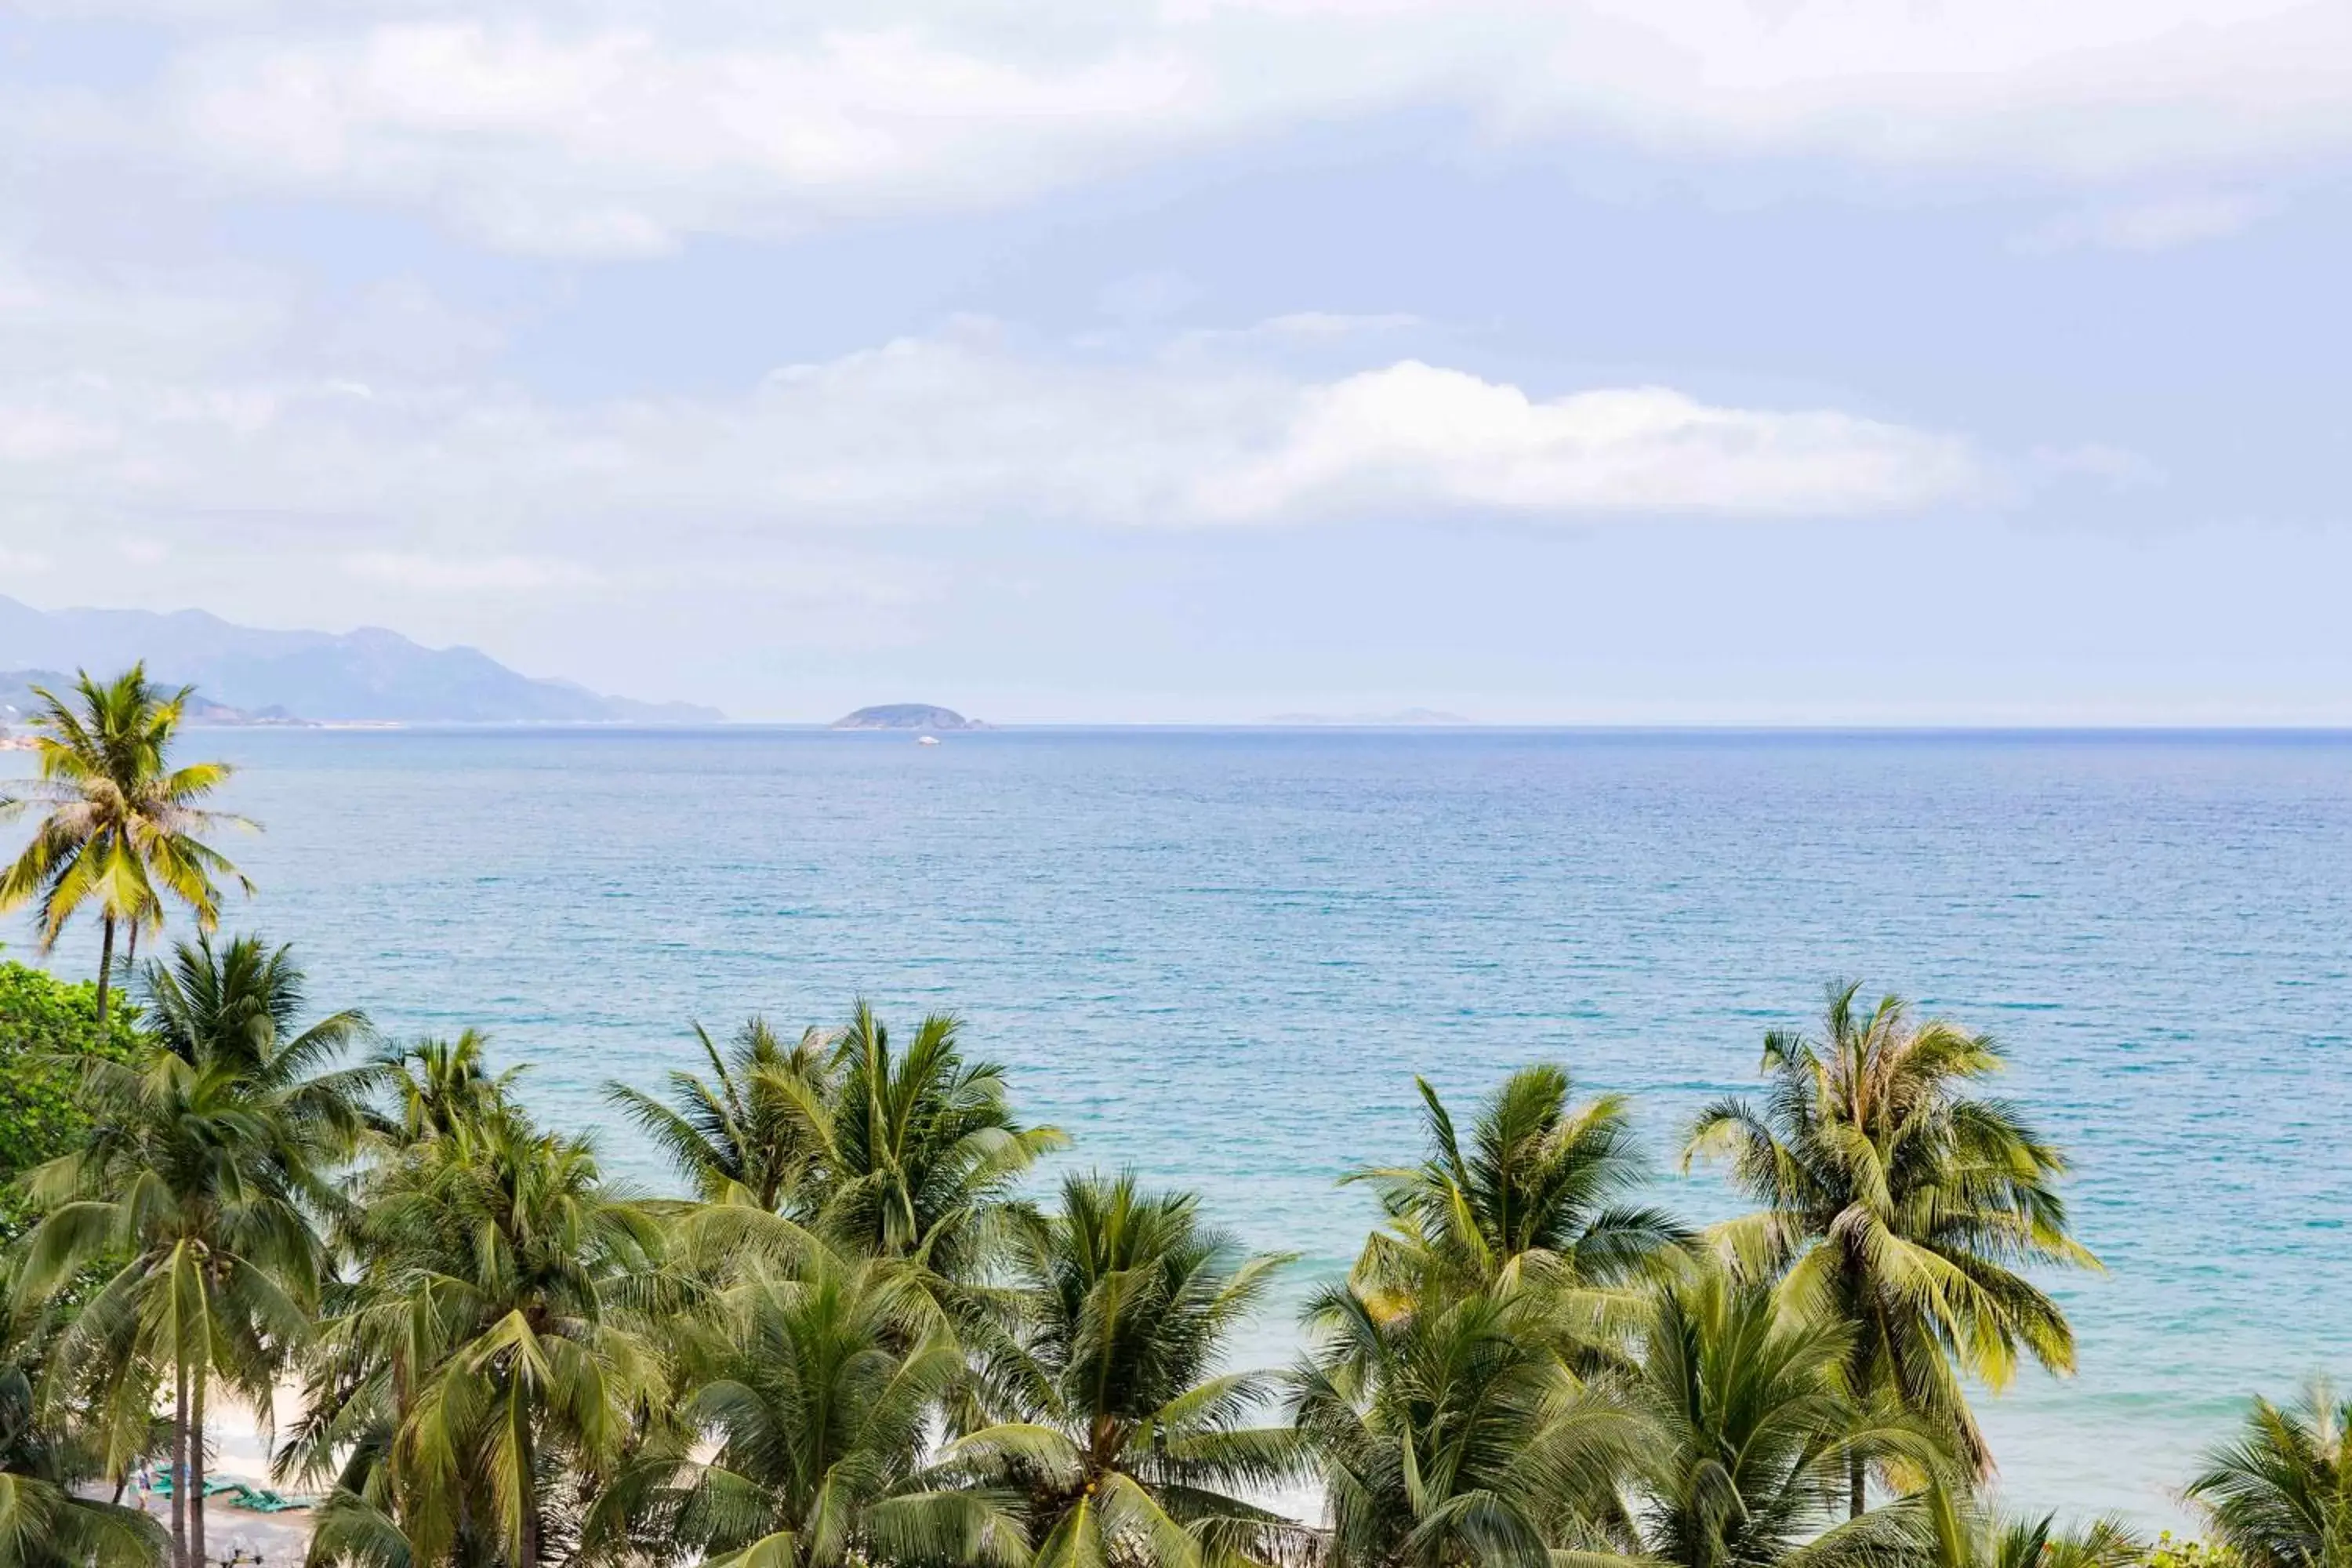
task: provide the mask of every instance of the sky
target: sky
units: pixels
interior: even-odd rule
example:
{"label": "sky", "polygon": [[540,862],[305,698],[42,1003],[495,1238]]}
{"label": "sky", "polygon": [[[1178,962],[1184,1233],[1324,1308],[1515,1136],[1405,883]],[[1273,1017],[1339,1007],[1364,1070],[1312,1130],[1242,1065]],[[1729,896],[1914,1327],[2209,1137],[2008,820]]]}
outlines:
{"label": "sky", "polygon": [[704,700],[743,718],[822,719],[866,701],[933,700],[995,720],[1216,721],[1430,707],[1501,723],[2351,723],[2352,5],[2282,0],[0,0],[0,591],[40,606],[201,607],[256,626],[395,628],[633,696]]}

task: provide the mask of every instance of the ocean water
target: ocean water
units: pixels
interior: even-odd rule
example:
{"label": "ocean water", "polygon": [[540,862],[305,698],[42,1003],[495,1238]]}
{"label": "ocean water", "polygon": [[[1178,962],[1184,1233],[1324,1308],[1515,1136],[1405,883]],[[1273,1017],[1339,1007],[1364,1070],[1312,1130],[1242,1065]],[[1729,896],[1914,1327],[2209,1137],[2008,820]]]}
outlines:
{"label": "ocean water", "polygon": [[[2064,1382],[2030,1373],[1980,1405],[2015,1502],[2174,1522],[2177,1488],[2254,1391],[2289,1394],[2312,1373],[2352,1365],[2352,736],[1003,731],[917,747],[907,736],[743,731],[205,732],[201,749],[244,764],[232,800],[268,831],[229,846],[262,889],[235,921],[298,943],[320,1005],[361,1005],[396,1034],[486,1027],[547,1119],[600,1129],[610,1163],[651,1184],[667,1176],[602,1104],[599,1086],[692,1062],[688,1021],[836,1022],[861,994],[895,1021],[953,1008],[974,1052],[1009,1063],[1021,1108],[1076,1136],[1074,1159],[1200,1190],[1211,1212],[1251,1245],[1300,1253],[1292,1290],[1342,1269],[1375,1215],[1343,1172],[1415,1154],[1414,1073],[1465,1103],[1517,1064],[1562,1060],[1583,1090],[1633,1093],[1667,1200],[1698,1219],[1732,1211],[1719,1182],[1673,1173],[1676,1131],[1702,1099],[1752,1085],[1761,1032],[1810,1020],[1831,977],[1857,976],[2004,1038],[2015,1065],[2003,1088],[2073,1152],[2076,1225],[2108,1271],[2053,1281],[2079,1331],[2081,1373]],[[1296,1341],[1280,1315],[1259,1326],[1252,1354],[1285,1360]]]}

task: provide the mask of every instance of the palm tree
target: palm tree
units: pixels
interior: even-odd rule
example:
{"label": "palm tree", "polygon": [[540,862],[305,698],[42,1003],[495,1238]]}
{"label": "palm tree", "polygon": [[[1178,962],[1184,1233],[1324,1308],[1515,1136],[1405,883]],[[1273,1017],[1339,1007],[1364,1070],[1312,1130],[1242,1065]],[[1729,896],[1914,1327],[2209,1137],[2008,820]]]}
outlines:
{"label": "palm tree", "polygon": [[914,1259],[945,1282],[970,1283],[1002,1248],[1006,1227],[1021,1216],[1019,1180],[1039,1156],[1067,1142],[1057,1128],[1020,1126],[1011,1109],[1003,1068],[994,1063],[965,1061],[958,1046],[959,1022],[945,1014],[927,1016],[902,1057],[894,1056],[888,1033],[862,1001],[840,1039],[827,1098],[789,1078],[775,1081],[798,1105],[816,1152],[816,1168],[802,1205],[808,1223],[856,1251]]}
{"label": "palm tree", "polygon": [[[180,946],[173,966],[151,965],[146,980],[158,1043],[139,1061],[84,1060],[82,1093],[94,1122],[88,1144],[29,1173],[28,1191],[47,1211],[28,1239],[17,1286],[19,1299],[44,1300],[95,1265],[109,1271],[61,1336],[58,1357],[67,1366],[110,1366],[141,1394],[147,1368],[168,1368],[173,1384],[173,1545],[176,1562],[192,1568],[205,1558],[204,1472],[207,1399],[215,1382],[236,1390],[267,1417],[276,1376],[311,1331],[325,1257],[312,1217],[331,1194],[322,1173],[350,1155],[362,1121],[355,1098],[367,1079],[326,1065],[364,1024],[350,1013],[297,1031],[302,984],[284,952],[245,938],[216,951],[207,940]],[[108,1468],[119,1477],[128,1455],[113,1453]]]}
{"label": "palm tree", "polygon": [[1233,1331],[1261,1304],[1282,1256],[1241,1257],[1231,1239],[1202,1224],[1192,1194],[1142,1194],[1132,1177],[1071,1176],[1062,1184],[1060,1211],[1025,1230],[1017,1264],[1025,1372],[1019,1417],[973,1432],[949,1447],[942,1468],[984,1485],[1025,1495],[1038,1568],[1094,1568],[1112,1563],[1166,1568],[1296,1554],[1305,1537],[1300,1526],[1234,1495],[1236,1489],[1265,1489],[1304,1471],[1307,1453],[1294,1430],[1248,1425],[1276,1390],[1269,1373],[1220,1370]]}
{"label": "palm tree", "polygon": [[1555,1405],[1576,1385],[1572,1375],[1546,1348],[1539,1295],[1488,1289],[1459,1289],[1442,1263],[1424,1258],[1429,1273],[1404,1291],[1418,1306],[1410,1313],[1386,1310],[1394,1279],[1376,1297],[1358,1280],[1320,1290],[1306,1313],[1316,1350],[1292,1374],[1291,1418],[1320,1465],[1332,1560],[1349,1568],[1433,1568],[1469,1563],[1542,1567],[1548,1563],[1553,1521],[1568,1496],[1554,1489],[1557,1477],[1536,1465]]}
{"label": "palm tree", "polygon": [[1554,1469],[1565,1496],[1589,1491],[1601,1477],[1618,1477],[1640,1559],[1681,1568],[1836,1568],[1932,1563],[1936,1543],[1932,1517],[1916,1496],[1836,1521],[1843,1468],[1853,1455],[1931,1483],[1946,1479],[1951,1466],[1937,1434],[1889,1402],[1858,1407],[1843,1382],[1852,1327],[1791,1310],[1779,1293],[1722,1268],[1701,1268],[1655,1291],[1635,1375],[1571,1405],[1546,1436],[1536,1464]]}
{"label": "palm tree", "polygon": [[1437,1091],[1418,1078],[1427,1155],[1418,1166],[1365,1169],[1345,1178],[1374,1186],[1391,1227],[1368,1240],[1357,1274],[1367,1282],[1419,1277],[1428,1258],[1468,1283],[1516,1285],[1527,1274],[1576,1286],[1616,1284],[1688,1237],[1685,1228],[1662,1209],[1623,1201],[1645,1184],[1648,1173],[1623,1096],[1607,1095],[1571,1108],[1570,1077],[1565,1068],[1546,1063],[1515,1071],[1479,1109],[1466,1151]]}
{"label": "palm tree", "polygon": [[2114,1518],[2100,1518],[2083,1528],[2068,1531],[2057,1528],[2054,1516],[2006,1516],[1975,1504],[1951,1489],[1934,1488],[1928,1498],[1936,1512],[1939,1544],[1937,1568],[2142,1568],[2149,1560],[2149,1545]]}
{"label": "palm tree", "polygon": [[2299,1404],[2284,1408],[2260,1397],[2254,1401],[2238,1440],[2209,1456],[2206,1468],[2186,1489],[2189,1499],[2205,1510],[2216,1533],[2249,1568],[2352,1568],[2352,1400],[2339,1402],[2325,1381],[2312,1385]]}
{"label": "palm tree", "polygon": [[927,1486],[918,1468],[935,1404],[963,1370],[960,1352],[946,1324],[903,1265],[817,1250],[793,1279],[755,1267],[724,1295],[708,1329],[687,1329],[685,1394],[670,1451],[650,1454],[598,1500],[589,1534],[593,1543],[653,1542],[655,1555],[682,1554],[719,1568],[836,1568],[864,1563],[1024,1568],[1029,1555],[1009,1498]]}
{"label": "palm tree", "polygon": [[[1772,1085],[1761,1110],[1734,1097],[1704,1108],[1690,1131],[1685,1157],[1727,1157],[1735,1183],[1765,1208],[1720,1230],[1727,1246],[1753,1269],[1787,1272],[1792,1297],[1851,1329],[1846,1376],[1857,1400],[1885,1393],[1945,1430],[1980,1476],[1993,1464],[1962,1393],[1962,1373],[2004,1386],[2021,1352],[2056,1373],[2073,1370],[2074,1336],[2062,1310],[2012,1265],[2099,1266],[2071,1235],[2057,1183],[2067,1164],[2010,1104],[1965,1092],[2005,1064],[1993,1039],[1937,1019],[1915,1025],[1904,1001],[1889,995],[1870,1012],[1856,1008],[1856,984],[1831,989],[1822,1042],[1781,1031],[1767,1033],[1762,1063]],[[1858,1455],[1848,1476],[1849,1513],[1864,1512],[1867,1476]]]}
{"label": "palm tree", "polygon": [[816,1162],[819,1151],[809,1109],[823,1106],[829,1093],[827,1037],[814,1027],[804,1031],[797,1044],[787,1047],[764,1019],[754,1017],[743,1024],[725,1055],[698,1024],[694,1030],[712,1069],[709,1080],[679,1069],[668,1073],[669,1104],[625,1084],[609,1084],[606,1094],[688,1176],[705,1203],[741,1202],[770,1212],[779,1211]]}
{"label": "palm tree", "polygon": [[376,1058],[376,1068],[390,1087],[396,1108],[397,1136],[404,1144],[446,1135],[512,1110],[511,1087],[525,1068],[520,1065],[493,1075],[487,1066],[488,1037],[476,1029],[467,1028],[453,1041],[425,1037],[407,1046],[386,1046]]}
{"label": "palm tree", "polygon": [[[276,1111],[299,1119],[312,1140],[310,1152],[339,1158],[367,1124],[362,1104],[383,1079],[383,1068],[371,1063],[338,1068],[335,1059],[371,1036],[366,1014],[349,1008],[303,1025],[308,1001],[307,980],[286,944],[272,948],[258,935],[247,934],[216,946],[210,935],[178,944],[170,963],[150,963],[143,977],[142,1025],[157,1046],[190,1064],[218,1067],[237,1075],[249,1093],[271,1097]],[[287,1173],[298,1178],[311,1173],[305,1163]]]}
{"label": "palm tree", "polygon": [[52,948],[76,913],[95,901],[103,931],[97,991],[100,1019],[105,1016],[117,928],[127,924],[134,948],[140,928],[160,929],[166,896],[188,905],[203,932],[217,923],[221,893],[215,879],[232,878],[250,894],[252,885],[226,858],[195,837],[223,824],[251,825],[198,805],[232,774],[226,763],[204,763],[173,768],[169,758],[192,687],[166,695],[148,681],[142,664],[106,684],[80,674],[70,702],[44,689],[34,689],[47,708],[33,722],[40,774],[28,798],[0,796],[0,820],[39,804],[47,810],[29,842],[0,879],[0,910],[37,900],[43,950]]}
{"label": "palm tree", "polygon": [[148,1568],[159,1558],[164,1540],[157,1523],[143,1511],[80,1496],[75,1486],[99,1472],[98,1458],[78,1434],[58,1425],[37,1396],[34,1375],[20,1358],[0,1368],[0,1568]]}
{"label": "palm tree", "polygon": [[468,1122],[416,1144],[375,1176],[352,1235],[362,1269],[342,1312],[328,1324],[311,1374],[308,1413],[278,1462],[288,1474],[336,1474],[336,1490],[321,1512],[313,1559],[402,1565],[452,1562],[537,1568],[573,1537],[592,1490],[618,1471],[632,1436],[634,1417],[654,1407],[659,1357],[636,1327],[637,1308],[677,1310],[661,1293],[661,1233],[651,1215],[604,1181],[587,1142],[541,1132],[512,1112]]}

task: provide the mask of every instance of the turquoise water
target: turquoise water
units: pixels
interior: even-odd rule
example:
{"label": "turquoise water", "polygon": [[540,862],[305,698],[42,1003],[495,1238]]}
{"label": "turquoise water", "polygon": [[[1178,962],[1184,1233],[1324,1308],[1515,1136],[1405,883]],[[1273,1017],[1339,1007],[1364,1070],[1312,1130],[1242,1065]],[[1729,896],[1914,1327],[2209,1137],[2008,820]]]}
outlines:
{"label": "turquoise water", "polygon": [[[650,1182],[664,1177],[600,1105],[598,1085],[688,1060],[687,1020],[833,1021],[862,993],[895,1019],[945,1006],[965,1015],[973,1047],[1010,1064],[1023,1108],[1075,1133],[1078,1158],[1194,1187],[1251,1244],[1301,1252],[1300,1279],[1341,1268],[1373,1216],[1340,1173],[1414,1152],[1412,1073],[1467,1098],[1517,1063],[1563,1059],[1586,1090],[1631,1090],[1661,1152],[1700,1099],[1749,1084],[1762,1030],[1808,1021],[1830,976],[1858,975],[2004,1037],[2016,1063],[2007,1089],[2074,1151],[2078,1227],[2110,1272],[2056,1283],[2080,1331],[2082,1373],[2065,1384],[2031,1374],[1985,1409],[2013,1499],[2168,1521],[2196,1450],[2223,1434],[2247,1392],[2285,1393],[2326,1367],[2352,1377],[2352,737],[1007,731],[919,748],[904,736],[743,732],[205,733],[203,749],[248,764],[234,800],[270,830],[233,848],[262,887],[249,922],[299,944],[322,1004],[360,1004],[398,1033],[487,1027],[550,1119],[604,1126],[611,1161]],[[1727,1212],[1727,1195],[1706,1177],[1661,1182],[1698,1217]],[[1286,1356],[1288,1325],[1272,1321],[1256,1352]]]}

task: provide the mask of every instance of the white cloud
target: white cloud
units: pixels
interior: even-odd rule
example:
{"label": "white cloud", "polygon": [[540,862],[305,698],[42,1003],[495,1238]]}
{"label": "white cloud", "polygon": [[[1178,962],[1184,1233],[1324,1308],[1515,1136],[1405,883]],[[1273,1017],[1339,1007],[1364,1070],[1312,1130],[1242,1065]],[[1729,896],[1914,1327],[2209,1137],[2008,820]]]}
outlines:
{"label": "white cloud", "polygon": [[0,405],[43,408],[52,429],[104,433],[104,440],[44,438],[0,467],[0,516],[114,518],[226,539],[312,540],[355,575],[397,586],[462,591],[569,587],[741,532],[873,524],[962,526],[1038,521],[1115,527],[1268,526],[1398,512],[1511,511],[1539,518],[1696,510],[1728,514],[1911,512],[1981,489],[1981,465],[1962,439],[1828,410],[1722,407],[1659,388],[1590,389],[1555,397],[1412,360],[1318,380],[1239,352],[1220,357],[1181,337],[1163,354],[1107,362],[970,321],[943,333],[780,370],[737,395],[551,404],[509,386],[414,380],[276,377],[186,384],[109,374],[0,384]]}
{"label": "white cloud", "polygon": [[1968,493],[1979,484],[1978,466],[1964,441],[1831,411],[1772,412],[1710,406],[1667,388],[1592,390],[1539,402],[1516,387],[1410,361],[1303,391],[1298,414],[1271,455],[1204,482],[1202,497],[1211,512],[1250,517],[1290,514],[1307,507],[1374,509],[1459,506],[1543,512],[1690,510],[1755,514],[1910,510]]}
{"label": "white cloud", "polygon": [[524,0],[488,19],[427,0],[297,8],[288,0],[241,0],[236,28],[186,25],[151,92],[98,105],[91,90],[24,95],[0,120],[20,143],[163,160],[236,188],[306,191],[427,207],[499,245],[604,256],[658,253],[699,232],[775,233],[877,213],[965,207],[1016,199],[1156,158],[1315,122],[1421,109],[1452,110],[1497,142],[1591,136],[1697,157],[1804,156],[2080,182],[2265,174],[2352,151],[2352,10],[2336,0],[2013,0],[1920,5],[1864,0],[897,0],[762,9],[722,0]]}

